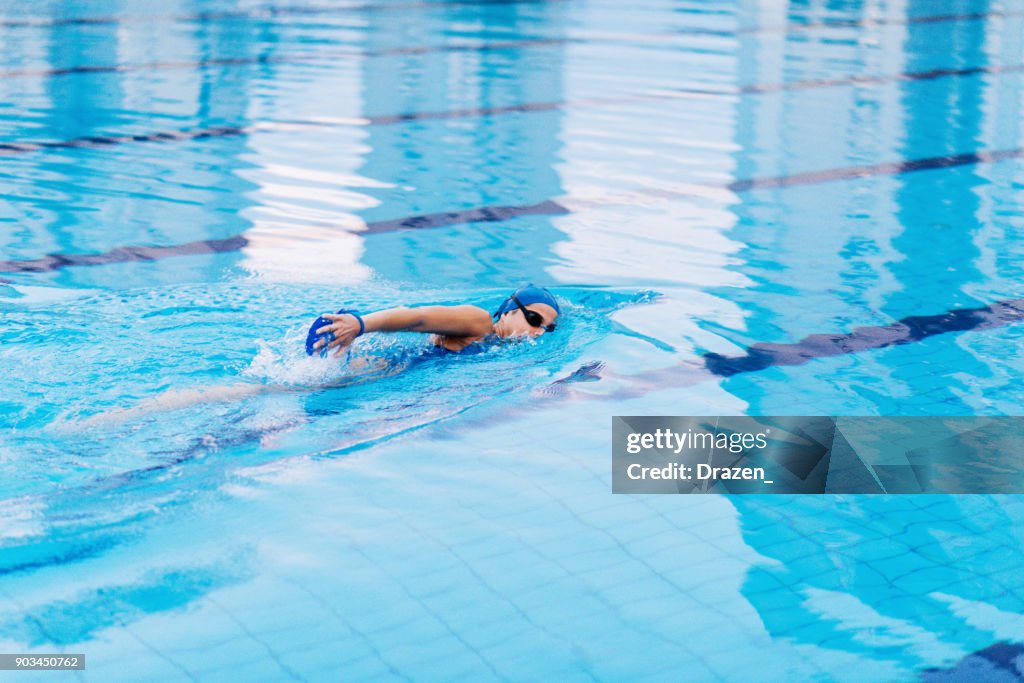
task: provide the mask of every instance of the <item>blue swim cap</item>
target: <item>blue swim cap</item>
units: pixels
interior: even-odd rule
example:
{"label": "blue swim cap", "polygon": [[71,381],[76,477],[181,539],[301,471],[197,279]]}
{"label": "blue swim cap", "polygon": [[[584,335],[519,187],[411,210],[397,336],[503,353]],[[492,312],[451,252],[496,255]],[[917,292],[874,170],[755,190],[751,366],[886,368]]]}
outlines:
{"label": "blue swim cap", "polygon": [[495,319],[499,317],[503,314],[517,308],[516,304],[512,300],[513,295],[525,306],[531,304],[542,303],[551,306],[560,315],[560,306],[555,298],[547,288],[535,286],[531,283],[518,289],[502,303],[494,315]]}

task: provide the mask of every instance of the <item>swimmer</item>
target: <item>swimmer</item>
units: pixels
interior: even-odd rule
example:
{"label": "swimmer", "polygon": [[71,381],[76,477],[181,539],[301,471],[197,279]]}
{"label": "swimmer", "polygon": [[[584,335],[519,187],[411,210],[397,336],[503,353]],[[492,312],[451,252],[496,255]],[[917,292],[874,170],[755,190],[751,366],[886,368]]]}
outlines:
{"label": "swimmer", "polygon": [[[322,316],[311,328],[307,340],[307,353],[323,351],[322,356],[333,349],[339,357],[357,336],[370,332],[414,331],[432,334],[434,347],[440,353],[471,352],[467,348],[474,344],[485,345],[489,340],[509,338],[533,338],[555,329],[555,321],[561,312],[558,302],[547,289],[530,284],[519,288],[504,300],[493,315],[474,305],[401,307],[382,310],[364,315],[345,313]],[[263,394],[284,392],[291,393],[322,389],[323,385],[305,388],[289,385],[243,384],[190,389],[170,389],[129,408],[111,410],[79,420],[61,416],[50,427],[58,431],[68,431],[135,420],[153,413],[170,411],[204,403],[230,402]],[[339,387],[361,382],[387,371],[387,358],[355,358],[346,366],[352,373],[334,381],[328,386]]]}
{"label": "swimmer", "polygon": [[322,356],[334,349],[334,356],[340,356],[356,337],[369,332],[389,332],[412,331],[431,334],[434,345],[440,349],[458,353],[475,343],[484,343],[493,338],[533,338],[555,329],[555,322],[560,313],[560,307],[553,295],[545,288],[528,284],[516,290],[504,300],[494,314],[474,305],[399,307],[373,312],[364,316],[351,312],[324,315],[314,324],[307,342],[307,351],[311,354],[319,351]]}

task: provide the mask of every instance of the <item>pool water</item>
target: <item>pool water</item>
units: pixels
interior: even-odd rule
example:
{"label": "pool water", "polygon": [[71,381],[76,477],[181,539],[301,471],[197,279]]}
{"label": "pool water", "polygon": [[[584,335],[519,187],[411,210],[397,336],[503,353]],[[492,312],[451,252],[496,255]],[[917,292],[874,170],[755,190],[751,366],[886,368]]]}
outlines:
{"label": "pool water", "polygon": [[[1017,415],[1024,397],[1023,325],[1005,311],[1024,310],[1021,95],[1024,91],[1024,3],[977,0],[878,2],[444,2],[0,1],[0,651],[86,653],[84,672],[39,674],[45,680],[835,680],[1017,680],[1024,677],[1024,503],[1016,496],[612,496],[609,453],[612,415]],[[564,304],[557,332],[470,356],[424,357],[427,341],[414,334],[360,338],[347,361],[307,358],[301,348],[310,321],[336,308],[469,303],[493,310],[512,288],[529,281],[550,286]],[[811,340],[882,329],[890,341],[832,352]],[[784,349],[764,362],[746,362],[762,348]]]}

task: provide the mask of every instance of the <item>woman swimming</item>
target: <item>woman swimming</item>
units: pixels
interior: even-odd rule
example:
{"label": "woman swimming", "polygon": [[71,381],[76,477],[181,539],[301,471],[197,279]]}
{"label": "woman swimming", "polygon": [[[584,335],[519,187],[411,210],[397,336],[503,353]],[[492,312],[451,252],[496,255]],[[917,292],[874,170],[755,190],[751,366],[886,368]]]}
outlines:
{"label": "woman swimming", "polygon": [[[306,341],[306,352],[311,355],[318,352],[324,357],[332,348],[339,357],[357,337],[368,332],[388,332],[413,331],[433,334],[434,350],[440,353],[469,353],[473,344],[484,350],[488,341],[504,338],[535,337],[554,330],[561,306],[547,289],[530,284],[519,288],[505,299],[492,316],[486,310],[472,305],[401,307],[382,310],[365,315],[349,312],[324,315],[313,324]],[[81,420],[59,419],[53,428],[69,429],[119,423],[152,413],[179,409],[202,403],[232,401],[273,392],[298,392],[325,387],[297,387],[290,384],[247,384],[167,390],[130,408],[106,411]],[[346,386],[376,376],[390,364],[387,358],[352,358],[347,366],[350,374],[331,383],[332,387]]]}
{"label": "woman swimming", "polygon": [[412,331],[432,334],[435,346],[450,352],[460,352],[471,344],[484,343],[493,338],[535,337],[555,329],[555,321],[560,313],[560,307],[553,295],[545,288],[528,284],[518,289],[505,299],[493,315],[474,305],[401,307],[382,310],[362,316],[357,313],[345,311],[322,316],[311,329],[307,342],[307,354],[318,352],[324,357],[333,348],[337,357],[359,336],[368,332],[389,332]]}

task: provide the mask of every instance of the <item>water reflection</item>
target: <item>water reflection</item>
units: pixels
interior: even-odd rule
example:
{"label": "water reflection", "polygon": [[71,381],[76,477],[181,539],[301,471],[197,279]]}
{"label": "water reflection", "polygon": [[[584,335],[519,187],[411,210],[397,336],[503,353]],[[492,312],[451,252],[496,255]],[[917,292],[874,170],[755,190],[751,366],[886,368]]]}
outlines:
{"label": "water reflection", "polygon": [[[410,122],[398,125],[370,127],[367,142],[371,150],[359,173],[395,184],[379,209],[365,215],[370,220],[487,206],[530,204],[563,193],[555,166],[559,157],[562,113],[558,110],[532,113],[473,116],[451,120]],[[525,103],[562,101],[565,46],[557,43],[534,48],[444,52],[364,60],[361,74],[363,110],[366,115],[489,108]],[[531,217],[498,223],[479,223],[437,230],[378,235],[367,241],[363,262],[387,278],[435,287],[457,283],[500,285],[529,280],[546,281],[552,246],[561,236],[548,217]],[[568,9],[560,3],[537,5],[513,3],[446,4],[440,13],[370,13],[365,48],[370,51],[397,44],[419,45],[458,29],[477,35],[527,34],[539,28],[549,37],[564,36]]]}

